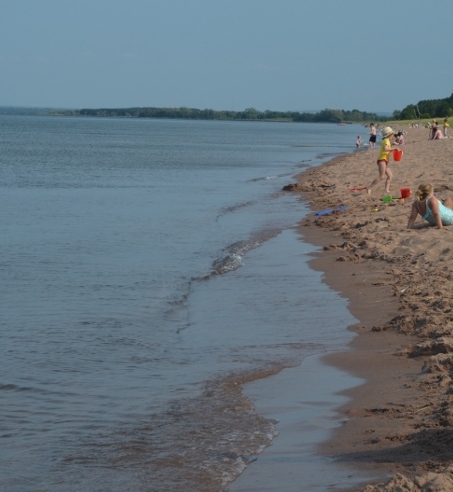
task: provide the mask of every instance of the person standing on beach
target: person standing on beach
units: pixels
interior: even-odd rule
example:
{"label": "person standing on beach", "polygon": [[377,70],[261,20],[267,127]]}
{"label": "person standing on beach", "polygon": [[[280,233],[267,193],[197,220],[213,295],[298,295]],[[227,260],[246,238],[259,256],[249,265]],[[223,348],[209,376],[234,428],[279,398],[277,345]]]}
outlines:
{"label": "person standing on beach", "polygon": [[443,134],[444,138],[447,138],[447,129],[449,128],[448,117],[445,117],[443,123]]}
{"label": "person standing on beach", "polygon": [[361,135],[357,136],[356,144],[356,148],[359,149],[361,145],[361,136],[359,136]]}
{"label": "person standing on beach", "polygon": [[379,155],[377,161],[379,175],[367,188],[367,193],[370,194],[373,187],[383,180],[385,179],[385,193],[389,194],[390,190],[389,187],[393,174],[389,167],[390,152],[393,150],[391,145],[397,145],[392,143],[391,139],[392,140],[394,136],[394,130],[390,127],[385,127],[382,132],[382,141]]}
{"label": "person standing on beach", "polygon": [[369,136],[370,134],[369,141],[369,148],[375,148],[376,142],[376,128],[374,124],[375,123],[370,123],[370,129]]}

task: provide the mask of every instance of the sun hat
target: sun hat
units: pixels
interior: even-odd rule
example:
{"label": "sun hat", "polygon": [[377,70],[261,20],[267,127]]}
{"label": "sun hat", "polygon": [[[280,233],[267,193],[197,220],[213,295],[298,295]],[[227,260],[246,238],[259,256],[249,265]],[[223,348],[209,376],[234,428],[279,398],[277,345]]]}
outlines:
{"label": "sun hat", "polygon": [[392,134],[394,134],[394,132],[392,128],[388,126],[383,129],[383,137],[385,138],[391,135]]}

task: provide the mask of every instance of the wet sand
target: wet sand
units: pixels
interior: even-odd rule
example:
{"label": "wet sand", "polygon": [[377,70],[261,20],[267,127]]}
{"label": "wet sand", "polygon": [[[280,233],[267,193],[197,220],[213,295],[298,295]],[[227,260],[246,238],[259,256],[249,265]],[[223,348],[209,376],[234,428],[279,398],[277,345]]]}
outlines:
{"label": "wet sand", "polygon": [[355,470],[341,464],[336,464],[333,458],[316,452],[320,442],[326,441],[333,429],[339,425],[337,408],[349,399],[338,391],[362,384],[363,380],[353,377],[341,370],[322,361],[322,354],[307,357],[298,367],[287,368],[278,374],[268,378],[258,380],[246,385],[245,390],[247,397],[253,401],[256,411],[267,418],[278,420],[278,436],[273,440],[272,445],[265,450],[229,488],[229,492],[275,492],[281,490],[287,492],[298,492],[302,491],[323,492],[361,483],[377,475],[362,471],[352,474]]}

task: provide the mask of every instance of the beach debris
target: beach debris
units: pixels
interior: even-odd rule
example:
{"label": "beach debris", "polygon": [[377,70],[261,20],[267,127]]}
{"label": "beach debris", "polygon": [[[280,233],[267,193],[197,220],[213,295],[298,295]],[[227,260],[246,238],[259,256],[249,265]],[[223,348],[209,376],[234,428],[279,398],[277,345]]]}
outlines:
{"label": "beach debris", "polygon": [[431,408],[431,404],[427,404],[429,405],[426,405],[416,410],[414,410],[414,413],[417,413],[421,411],[425,410],[429,408]]}

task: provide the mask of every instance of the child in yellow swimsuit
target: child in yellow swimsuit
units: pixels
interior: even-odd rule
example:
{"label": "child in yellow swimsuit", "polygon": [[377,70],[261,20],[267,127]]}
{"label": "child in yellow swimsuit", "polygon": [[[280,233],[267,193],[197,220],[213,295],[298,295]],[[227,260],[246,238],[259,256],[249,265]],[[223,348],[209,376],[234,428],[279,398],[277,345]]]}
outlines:
{"label": "child in yellow swimsuit", "polygon": [[450,126],[448,122],[448,118],[447,117],[444,119],[443,126],[443,134],[444,138],[447,138],[447,130],[449,127]]}
{"label": "child in yellow swimsuit", "polygon": [[391,145],[397,145],[392,142],[394,136],[394,132],[391,127],[385,127],[382,134],[382,141],[379,155],[377,161],[379,176],[366,188],[369,195],[372,188],[380,182],[385,179],[385,193],[389,194],[390,190],[389,187],[393,174],[389,167],[390,152],[393,150]]}

